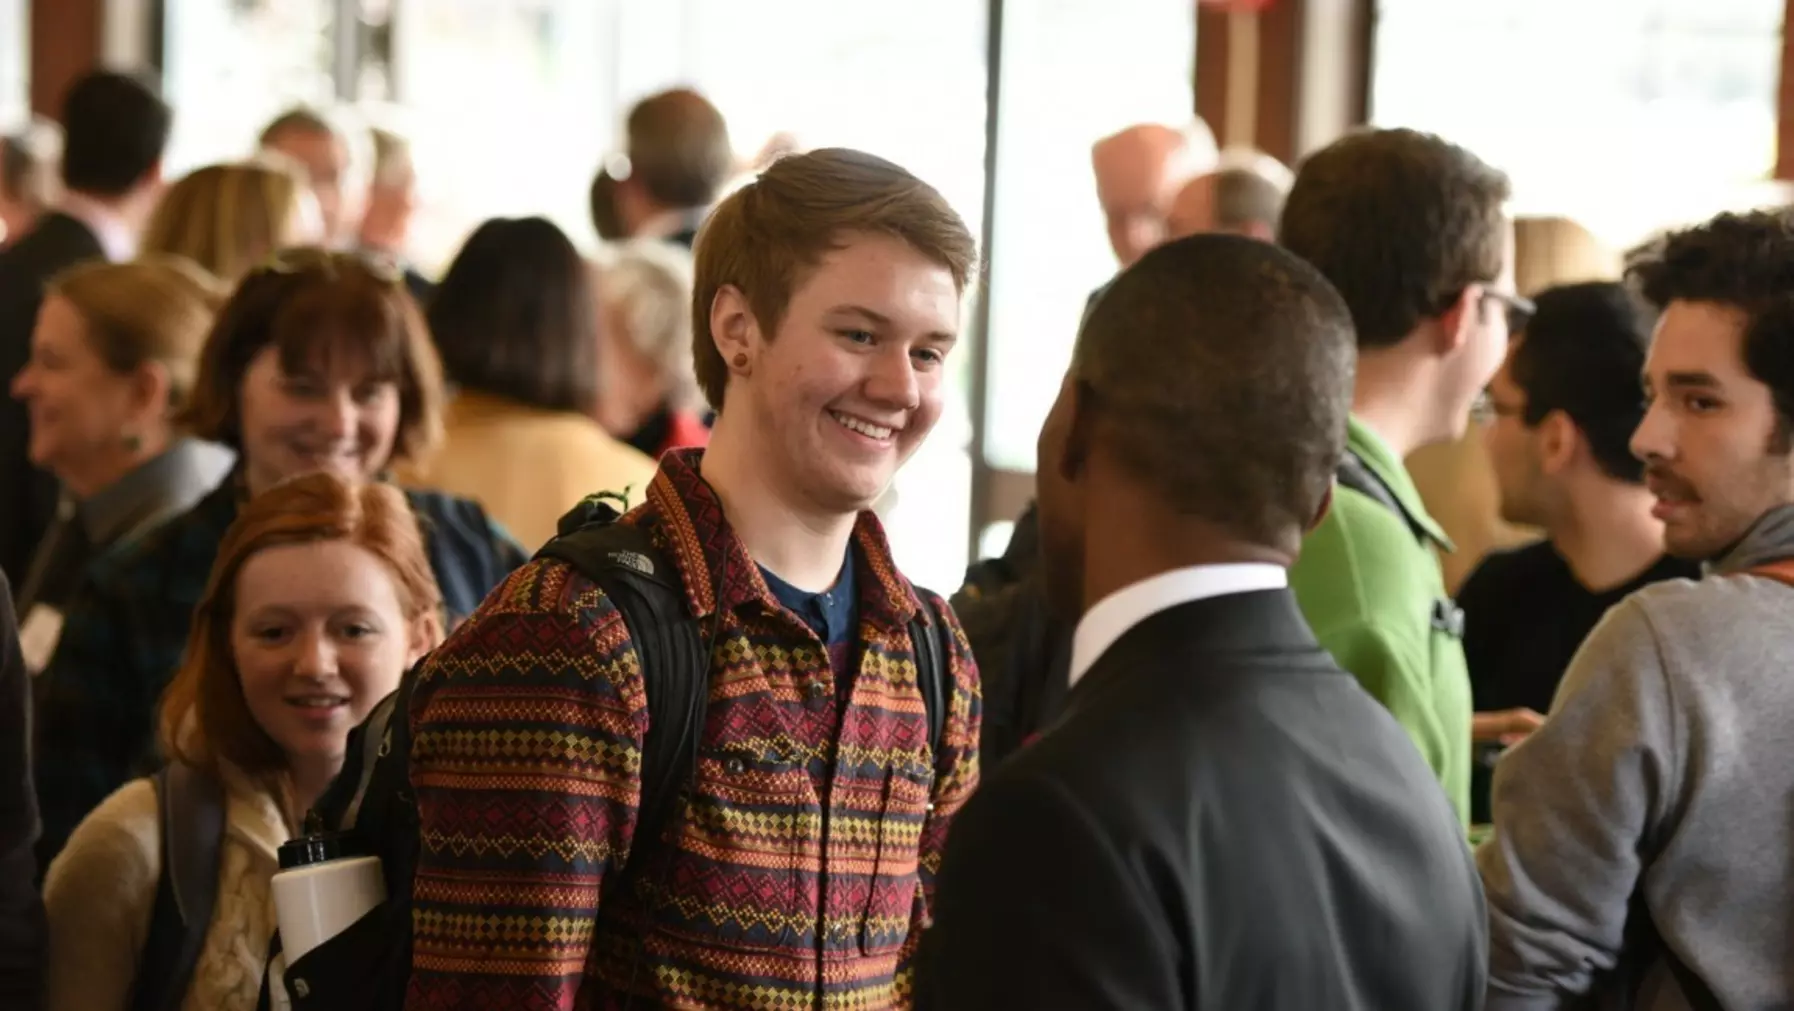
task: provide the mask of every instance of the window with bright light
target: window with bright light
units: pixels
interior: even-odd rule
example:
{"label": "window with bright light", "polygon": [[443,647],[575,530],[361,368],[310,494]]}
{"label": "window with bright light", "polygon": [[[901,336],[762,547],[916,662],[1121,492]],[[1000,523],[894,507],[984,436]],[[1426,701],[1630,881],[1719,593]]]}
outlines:
{"label": "window with bright light", "polygon": [[171,178],[209,163],[242,158],[252,153],[261,130],[273,117],[300,103],[326,109],[334,103],[334,0],[184,0],[165,4],[163,91],[176,113],[165,169]]}
{"label": "window with bright light", "polygon": [[28,120],[30,113],[29,78],[30,44],[27,0],[0,0],[0,129],[13,130]]}
{"label": "window with bright light", "polygon": [[1091,174],[1090,147],[1100,138],[1133,123],[1157,122],[1180,127],[1193,120],[1194,12],[1188,0],[1134,0],[1126,4],[1043,0],[1026,5],[1012,4],[1004,27],[991,277],[990,364],[986,418],[986,462],[998,468],[1032,472],[1038,431],[1057,393],[1089,294],[1117,270]]}
{"label": "window with bright light", "polygon": [[606,6],[593,0],[429,0],[402,4],[395,12],[395,91],[417,168],[421,203],[412,238],[412,253],[429,270],[445,268],[467,234],[484,219],[496,216],[548,215],[581,245],[590,245],[587,187],[608,141],[613,112],[605,67],[615,38],[606,29]]}
{"label": "window with bright light", "polygon": [[1661,227],[1706,216],[1723,207],[1772,200],[1776,189],[1765,183],[1774,164],[1783,3],[1777,0],[1383,0],[1379,4],[1371,114],[1375,124],[1429,129],[1465,146],[1512,175],[1518,212],[1566,214],[1582,220],[1614,242],[1630,243]]}

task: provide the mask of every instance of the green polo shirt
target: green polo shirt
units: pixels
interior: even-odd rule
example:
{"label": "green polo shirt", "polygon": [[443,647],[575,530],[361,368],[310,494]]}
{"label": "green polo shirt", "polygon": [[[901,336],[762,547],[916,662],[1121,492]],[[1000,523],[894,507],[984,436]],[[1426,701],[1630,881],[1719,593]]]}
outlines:
{"label": "green polo shirt", "polygon": [[1291,575],[1292,587],[1318,639],[1405,728],[1439,778],[1461,819],[1468,825],[1471,748],[1472,695],[1459,635],[1434,621],[1438,602],[1448,601],[1434,544],[1449,551],[1452,547],[1425,509],[1407,470],[1392,448],[1355,416],[1349,423],[1348,446],[1383,482],[1426,533],[1418,538],[1407,522],[1384,505],[1355,490],[1337,486],[1330,513],[1306,539]]}

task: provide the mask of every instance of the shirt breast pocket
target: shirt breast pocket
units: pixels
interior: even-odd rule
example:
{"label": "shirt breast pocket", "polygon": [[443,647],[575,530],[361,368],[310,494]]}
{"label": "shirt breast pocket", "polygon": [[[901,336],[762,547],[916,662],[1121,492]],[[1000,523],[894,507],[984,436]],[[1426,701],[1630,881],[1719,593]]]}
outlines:
{"label": "shirt breast pocket", "polygon": [[909,934],[912,922],[925,913],[919,877],[919,850],[923,829],[933,810],[934,770],[920,761],[900,761],[888,770],[881,809],[873,831],[875,840],[874,873],[870,883],[860,939],[862,953],[869,956],[890,954],[900,948]]}
{"label": "shirt breast pocket", "polygon": [[817,908],[816,876],[805,871],[816,863],[821,812],[805,762],[769,751],[739,746],[726,746],[703,751],[687,798],[666,883],[658,899],[655,920],[662,929],[688,939],[739,951],[768,951],[806,947],[813,943],[813,917],[804,914]]}

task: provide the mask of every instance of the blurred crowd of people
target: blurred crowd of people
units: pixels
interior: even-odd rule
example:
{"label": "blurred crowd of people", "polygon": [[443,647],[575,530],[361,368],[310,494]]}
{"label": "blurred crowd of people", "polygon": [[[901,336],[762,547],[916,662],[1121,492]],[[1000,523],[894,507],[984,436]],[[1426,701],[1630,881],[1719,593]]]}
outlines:
{"label": "blurred crowd of people", "polygon": [[[646,97],[627,114],[624,151],[593,168],[594,255],[544,216],[484,221],[436,278],[404,260],[419,171],[402,136],[297,107],[245,140],[245,157],[163,178],[173,110],[140,77],[96,70],[71,86],[59,118],[0,141],[0,572],[0,1004],[56,1010],[145,1008],[1248,1008],[1765,1008],[1793,1002],[1791,776],[1776,759],[1790,696],[1777,669],[1794,627],[1794,213],[1774,207],[1673,229],[1622,257],[1568,218],[1513,219],[1507,176],[1448,138],[1402,129],[1358,129],[1287,167],[1259,151],[1219,149],[1205,125],[1135,124],[1093,143],[1090,168],[1119,270],[1087,301],[1071,363],[1038,441],[1037,493],[1002,556],[975,562],[949,599],[905,579],[873,507],[940,416],[980,263],[975,235],[932,186],[876,155],[782,141],[743,168],[716,107],[685,87]],[[381,859],[387,897],[340,935],[287,960],[271,884],[295,838]]]}

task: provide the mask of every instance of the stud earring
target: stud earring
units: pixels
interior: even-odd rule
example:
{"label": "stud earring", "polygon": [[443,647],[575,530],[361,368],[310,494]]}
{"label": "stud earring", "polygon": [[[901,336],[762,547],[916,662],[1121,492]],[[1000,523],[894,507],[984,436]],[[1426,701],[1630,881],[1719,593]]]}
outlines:
{"label": "stud earring", "polygon": [[134,433],[126,433],[123,439],[123,447],[126,452],[134,454],[140,450],[142,446],[142,442],[141,437]]}
{"label": "stud earring", "polygon": [[747,353],[738,353],[732,358],[732,363],[735,368],[739,370],[747,367],[749,359]]}

